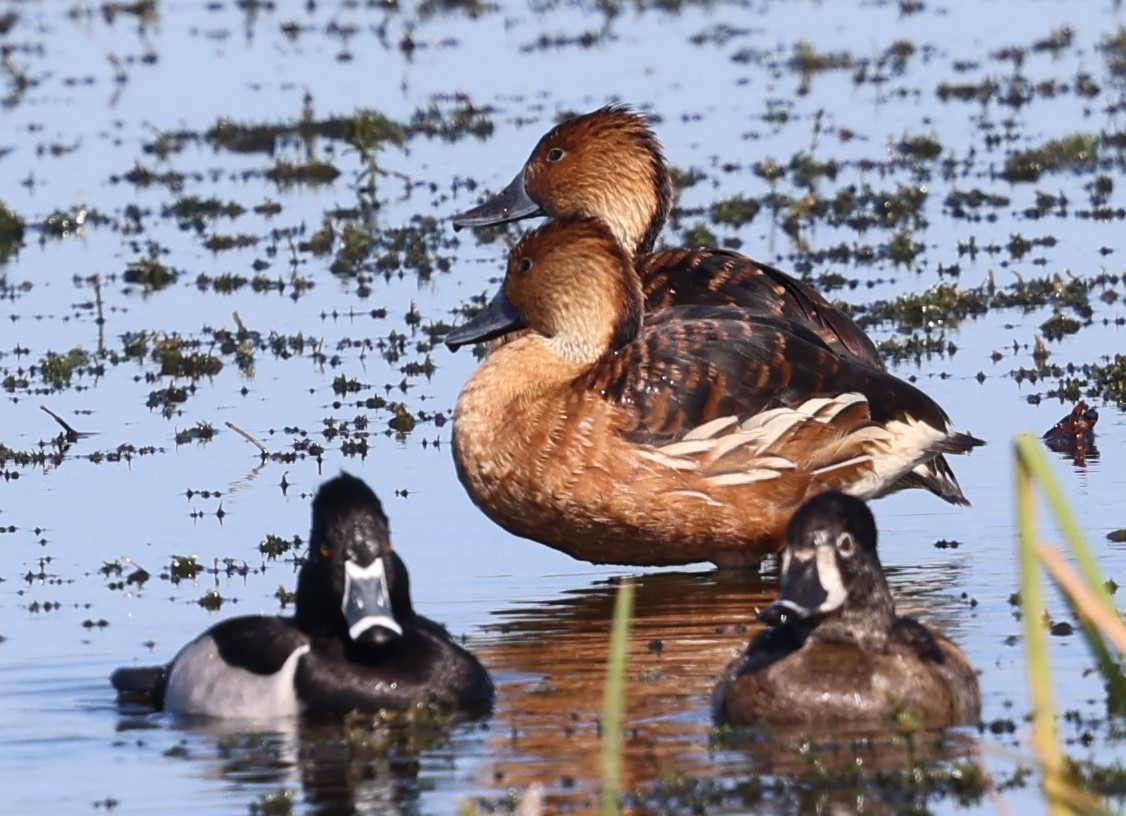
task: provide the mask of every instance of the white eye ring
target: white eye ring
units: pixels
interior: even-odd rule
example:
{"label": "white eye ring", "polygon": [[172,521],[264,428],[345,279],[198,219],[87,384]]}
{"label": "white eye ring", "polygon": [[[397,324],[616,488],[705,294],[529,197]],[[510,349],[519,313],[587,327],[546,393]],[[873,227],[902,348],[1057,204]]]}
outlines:
{"label": "white eye ring", "polygon": [[855,549],[855,541],[849,532],[842,532],[838,537],[836,543],[836,548],[843,556],[851,556]]}

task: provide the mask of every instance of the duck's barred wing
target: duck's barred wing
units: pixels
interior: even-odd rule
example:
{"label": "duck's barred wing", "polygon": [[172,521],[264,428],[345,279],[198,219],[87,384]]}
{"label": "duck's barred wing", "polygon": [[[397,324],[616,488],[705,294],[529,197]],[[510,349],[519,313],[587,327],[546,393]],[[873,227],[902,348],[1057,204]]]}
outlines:
{"label": "duck's barred wing", "polygon": [[714,249],[677,249],[651,253],[638,258],[635,267],[641,279],[646,300],[646,311],[657,311],[678,305],[738,306],[757,314],[782,318],[811,329],[831,348],[838,353],[882,369],[883,363],[872,341],[850,318],[808,285],[775,268],[734,252]]}
{"label": "duck's barred wing", "polygon": [[[616,351],[589,372],[581,385],[631,409],[635,424],[626,434],[631,442],[657,444],[675,440],[711,420],[724,417],[746,418],[772,408],[794,408],[813,398],[858,393],[866,398],[872,421],[879,424],[895,421],[925,424],[944,433],[949,430],[948,417],[934,401],[913,386],[883,371],[837,355],[807,329],[784,321],[728,307],[678,307],[655,314],[634,342]],[[959,452],[974,446],[979,440],[952,434],[948,452]]]}

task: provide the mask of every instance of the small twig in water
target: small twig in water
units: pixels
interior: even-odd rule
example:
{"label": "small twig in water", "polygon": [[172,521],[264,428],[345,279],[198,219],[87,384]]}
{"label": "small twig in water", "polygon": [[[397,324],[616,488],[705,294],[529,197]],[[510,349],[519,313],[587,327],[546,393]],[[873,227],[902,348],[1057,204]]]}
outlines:
{"label": "small twig in water", "polygon": [[66,441],[72,443],[77,441],[81,436],[86,435],[79,432],[74,429],[58,415],[49,409],[44,405],[40,405],[41,410],[45,412],[61,425],[65,432],[66,437]]}
{"label": "small twig in water", "polygon": [[104,314],[104,307],[100,275],[95,275],[93,279],[93,286],[95,295],[96,317],[95,321],[98,328],[98,350],[100,355],[105,353],[104,336],[105,319]]}
{"label": "small twig in water", "polygon": [[263,458],[269,457],[270,453],[266,446],[249,433],[236,425],[229,421],[225,422],[226,427],[240,435],[249,442],[258,448]]}

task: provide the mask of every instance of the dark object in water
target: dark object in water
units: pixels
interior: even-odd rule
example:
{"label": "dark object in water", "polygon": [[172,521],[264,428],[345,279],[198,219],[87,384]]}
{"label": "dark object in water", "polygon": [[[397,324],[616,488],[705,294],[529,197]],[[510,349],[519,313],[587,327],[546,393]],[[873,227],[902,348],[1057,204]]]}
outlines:
{"label": "dark object in water", "polygon": [[1099,418],[1097,409],[1088,407],[1084,401],[1080,401],[1069,414],[1058,422],[1042,436],[1047,447],[1053,451],[1070,455],[1076,465],[1085,465],[1087,457],[1097,458],[1098,452],[1094,442],[1095,438],[1094,428]]}

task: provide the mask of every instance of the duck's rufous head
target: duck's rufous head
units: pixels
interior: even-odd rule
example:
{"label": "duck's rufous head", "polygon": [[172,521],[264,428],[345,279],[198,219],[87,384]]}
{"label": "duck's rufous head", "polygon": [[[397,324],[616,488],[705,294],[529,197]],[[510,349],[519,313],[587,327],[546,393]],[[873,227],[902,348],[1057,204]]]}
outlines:
{"label": "duck's rufous head", "polygon": [[606,225],[594,218],[563,218],[528,232],[510,252],[504,284],[493,301],[470,321],[447,335],[445,343],[453,348],[498,337],[521,328],[529,328],[543,336],[555,352],[570,363],[591,364],[610,351],[635,338],[641,324],[642,298],[638,277],[633,273],[630,258]]}
{"label": "duck's rufous head", "polygon": [[609,226],[617,240],[632,254],[650,252],[671,208],[672,184],[661,147],[645,116],[624,105],[611,105],[560,123],[540,139],[521,171],[500,194],[453,218],[454,227],[491,225],[544,215],[554,218],[581,216],[599,218]]}

